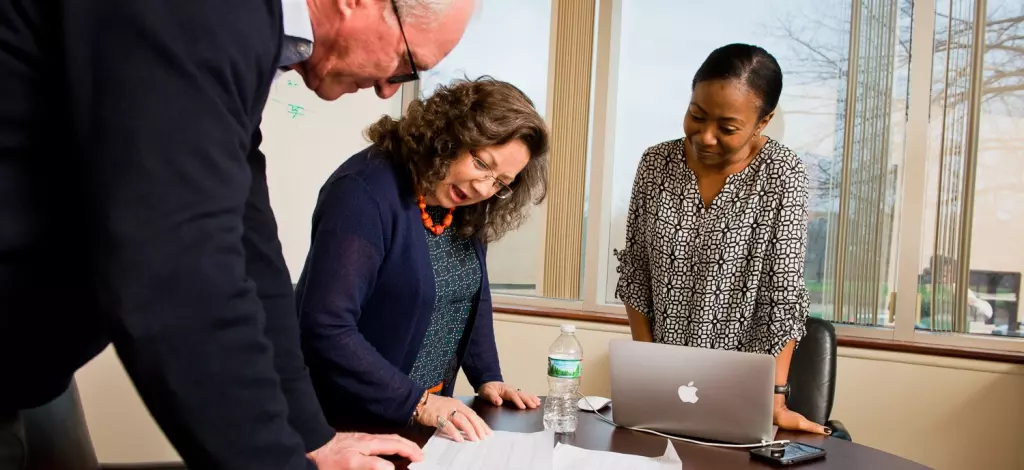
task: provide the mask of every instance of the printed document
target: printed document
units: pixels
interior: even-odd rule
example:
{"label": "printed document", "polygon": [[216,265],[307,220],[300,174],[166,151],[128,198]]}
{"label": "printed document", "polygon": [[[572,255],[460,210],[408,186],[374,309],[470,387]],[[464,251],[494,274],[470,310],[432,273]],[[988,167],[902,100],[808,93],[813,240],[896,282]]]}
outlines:
{"label": "printed document", "polygon": [[494,431],[493,435],[486,439],[476,442],[465,441],[458,443],[441,434],[433,435],[423,448],[424,460],[410,465],[409,470],[548,470],[552,470],[554,434],[549,431],[525,433]]}
{"label": "printed document", "polygon": [[610,452],[588,450],[559,443],[554,450],[554,462],[551,470],[682,470],[682,463],[674,447],[670,442],[666,441],[667,447],[663,456],[654,458]]}

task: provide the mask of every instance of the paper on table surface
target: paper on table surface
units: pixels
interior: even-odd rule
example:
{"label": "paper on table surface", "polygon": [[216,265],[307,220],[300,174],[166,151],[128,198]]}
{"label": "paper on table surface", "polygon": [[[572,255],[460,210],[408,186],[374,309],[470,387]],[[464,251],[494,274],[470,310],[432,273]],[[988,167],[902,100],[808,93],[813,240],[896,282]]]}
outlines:
{"label": "paper on table surface", "polygon": [[438,434],[433,435],[423,448],[424,460],[410,465],[409,470],[476,470],[480,469],[499,470],[552,470],[554,433],[549,431],[543,431],[531,433],[521,433],[501,431],[494,431],[493,435],[486,439],[476,442],[465,441],[461,443],[454,442],[444,435]]}
{"label": "paper on table surface", "polygon": [[682,463],[674,447],[670,442],[666,441],[667,445],[665,453],[660,457],[648,457],[610,452],[588,450],[560,443],[554,448],[554,461],[552,470],[618,470],[622,469],[637,470],[682,470]]}

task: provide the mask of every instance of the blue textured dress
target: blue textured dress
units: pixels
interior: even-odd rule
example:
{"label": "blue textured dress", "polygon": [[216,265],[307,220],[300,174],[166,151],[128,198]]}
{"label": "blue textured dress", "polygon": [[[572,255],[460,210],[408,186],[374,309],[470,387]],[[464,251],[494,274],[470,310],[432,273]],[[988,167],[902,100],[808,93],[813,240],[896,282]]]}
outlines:
{"label": "blue textured dress", "polygon": [[[432,391],[439,391],[456,379],[458,361],[457,352],[468,321],[473,313],[481,280],[480,264],[472,242],[468,239],[460,238],[451,226],[440,235],[435,235],[424,226],[423,232],[426,239],[436,286],[434,309],[424,340],[410,374],[411,378],[420,385]],[[442,220],[448,211],[440,207],[427,207],[428,213],[434,221]]]}

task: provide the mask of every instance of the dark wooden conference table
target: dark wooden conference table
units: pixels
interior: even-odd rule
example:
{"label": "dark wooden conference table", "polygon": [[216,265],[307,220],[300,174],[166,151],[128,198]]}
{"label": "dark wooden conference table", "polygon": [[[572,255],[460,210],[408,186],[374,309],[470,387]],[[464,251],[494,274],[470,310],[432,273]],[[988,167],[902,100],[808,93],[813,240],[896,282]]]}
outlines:
{"label": "dark wooden conference table", "polygon": [[[826,449],[827,454],[825,459],[788,468],[815,469],[855,469],[916,470],[929,468],[919,464],[866,446],[830,437],[784,431],[780,431],[777,437]],[[666,439],[645,433],[614,427],[596,417],[593,413],[580,411],[578,428],[575,433],[558,437],[558,441],[587,449],[639,455],[654,457],[664,454]],[[677,441],[673,441],[685,470],[754,469],[774,468],[767,464],[751,459],[748,450],[715,448]],[[464,402],[472,408],[495,430],[518,432],[534,432],[543,430],[541,408],[523,411],[507,406],[497,407],[474,397],[460,397]],[[423,447],[433,433],[433,429],[419,426],[396,432]],[[408,461],[397,461],[395,469],[406,469]],[[612,417],[612,406],[602,410],[606,417]]]}

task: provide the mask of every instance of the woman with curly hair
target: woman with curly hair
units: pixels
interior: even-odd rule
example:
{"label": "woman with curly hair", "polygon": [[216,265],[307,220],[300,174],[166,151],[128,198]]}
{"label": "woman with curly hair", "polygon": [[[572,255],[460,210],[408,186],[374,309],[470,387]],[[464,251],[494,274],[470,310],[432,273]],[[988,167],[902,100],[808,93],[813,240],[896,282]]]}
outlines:
{"label": "woman with curly hair", "polygon": [[441,87],[428,99],[414,101],[401,119],[384,116],[365,132],[373,145],[345,161],[322,187],[313,217],[311,247],[296,290],[304,354],[320,401],[330,422],[338,429],[396,426],[415,422],[439,428],[456,441],[482,439],[492,432],[473,410],[451,396],[460,366],[479,396],[499,407],[505,401],[521,409],[538,407],[540,399],[503,383],[495,343],[486,261],[486,246],[522,224],[529,205],[541,203],[546,193],[548,130],[529,98],[513,85],[485,77]]}

